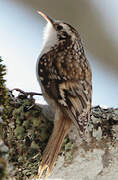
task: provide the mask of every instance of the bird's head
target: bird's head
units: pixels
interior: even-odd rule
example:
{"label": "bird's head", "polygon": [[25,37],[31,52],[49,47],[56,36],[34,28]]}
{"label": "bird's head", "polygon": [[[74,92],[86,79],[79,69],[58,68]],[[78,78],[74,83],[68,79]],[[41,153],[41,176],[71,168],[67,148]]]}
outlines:
{"label": "bird's head", "polygon": [[45,51],[47,48],[47,50],[61,43],[63,43],[69,45],[69,41],[71,43],[77,40],[79,36],[78,32],[70,25],[61,21],[54,20],[50,18],[50,17],[39,11],[38,10],[38,14],[39,14],[46,20],[47,24],[44,30],[44,34],[43,37],[44,35],[43,50],[45,47]]}

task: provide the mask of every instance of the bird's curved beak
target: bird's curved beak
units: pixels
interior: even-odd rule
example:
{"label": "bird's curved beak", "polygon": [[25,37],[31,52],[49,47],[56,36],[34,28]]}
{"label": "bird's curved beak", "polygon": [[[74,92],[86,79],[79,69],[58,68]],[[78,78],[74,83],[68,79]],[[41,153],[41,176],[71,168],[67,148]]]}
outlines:
{"label": "bird's curved beak", "polygon": [[52,23],[50,24],[54,24],[53,20],[51,18],[40,11],[37,11],[37,13],[43,17],[46,21]]}

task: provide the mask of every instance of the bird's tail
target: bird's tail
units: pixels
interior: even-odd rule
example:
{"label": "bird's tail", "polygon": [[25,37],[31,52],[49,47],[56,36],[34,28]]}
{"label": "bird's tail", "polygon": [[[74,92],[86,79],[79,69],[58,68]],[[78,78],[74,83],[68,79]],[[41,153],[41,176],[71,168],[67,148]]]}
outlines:
{"label": "bird's tail", "polygon": [[66,136],[72,125],[72,123],[71,119],[65,116],[62,112],[58,111],[57,111],[55,115],[54,126],[54,128],[51,136],[49,140],[43,155],[41,164],[38,171],[38,177],[39,179],[45,170],[46,170],[45,176],[45,180],[48,177],[56,160],[58,156],[58,154],[60,150],[61,146],[63,142],[64,137]]}

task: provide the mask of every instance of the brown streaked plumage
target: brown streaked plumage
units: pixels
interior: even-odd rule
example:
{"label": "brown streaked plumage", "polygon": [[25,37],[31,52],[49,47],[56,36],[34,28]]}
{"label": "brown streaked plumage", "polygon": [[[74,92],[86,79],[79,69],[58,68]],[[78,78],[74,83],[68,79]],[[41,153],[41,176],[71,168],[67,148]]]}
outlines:
{"label": "brown streaked plumage", "polygon": [[44,35],[44,41],[42,50],[37,63],[37,77],[41,86],[44,97],[48,103],[52,108],[55,114],[54,124],[54,128],[51,136],[45,150],[43,155],[42,160],[38,173],[38,177],[40,178],[44,170],[46,170],[45,179],[49,175],[56,160],[64,138],[70,129],[73,122],[78,129],[80,136],[84,138],[85,137],[85,133],[88,123],[90,113],[91,103],[92,84],[91,80],[92,76],[90,67],[88,62],[85,56],[84,50],[81,41],[80,36],[74,28],[68,24],[60,21],[53,20],[44,14],[39,12],[46,20],[47,24]]}

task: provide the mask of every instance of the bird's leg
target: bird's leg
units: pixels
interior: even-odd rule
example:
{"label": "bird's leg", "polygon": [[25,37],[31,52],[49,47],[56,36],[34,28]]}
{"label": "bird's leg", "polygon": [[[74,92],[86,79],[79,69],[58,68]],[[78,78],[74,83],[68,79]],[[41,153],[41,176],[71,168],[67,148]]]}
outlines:
{"label": "bird's leg", "polygon": [[72,122],[70,118],[66,117],[65,116],[63,113],[58,110],[59,111],[56,111],[54,123],[54,128],[51,136],[49,140],[43,155],[41,164],[38,171],[38,176],[39,180],[44,171],[46,171],[45,176],[45,180],[48,177],[56,160],[62,144],[63,142],[64,137],[66,136],[72,125]]}

